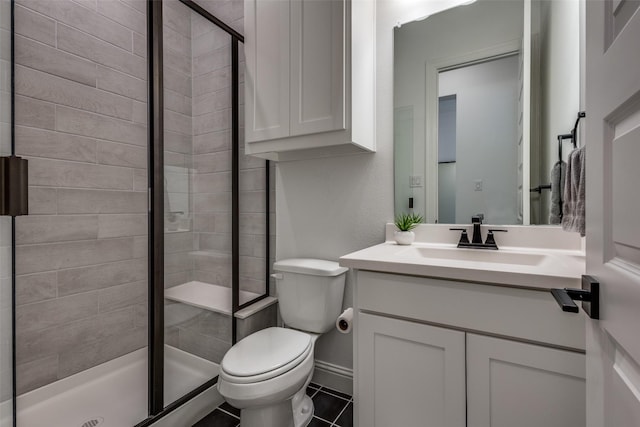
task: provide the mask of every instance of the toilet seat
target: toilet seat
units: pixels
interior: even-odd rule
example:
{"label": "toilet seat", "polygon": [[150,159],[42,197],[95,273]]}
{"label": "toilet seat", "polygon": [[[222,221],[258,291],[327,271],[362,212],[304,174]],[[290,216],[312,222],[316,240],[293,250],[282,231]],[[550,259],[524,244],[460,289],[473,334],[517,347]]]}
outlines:
{"label": "toilet seat", "polygon": [[235,384],[247,384],[265,381],[283,374],[291,370],[304,361],[313,350],[313,340],[311,335],[296,330],[276,327],[272,327],[257,332],[248,336],[233,346],[224,357],[220,366],[220,375],[222,379]]}

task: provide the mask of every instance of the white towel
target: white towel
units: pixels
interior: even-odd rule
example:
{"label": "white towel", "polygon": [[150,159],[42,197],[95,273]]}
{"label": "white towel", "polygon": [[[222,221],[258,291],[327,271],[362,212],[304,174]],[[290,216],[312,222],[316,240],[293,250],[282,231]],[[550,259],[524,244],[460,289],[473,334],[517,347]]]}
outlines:
{"label": "white towel", "polygon": [[554,165],[551,171],[551,200],[549,218],[549,224],[560,224],[562,220],[562,197],[565,185],[566,165],[565,161],[557,161]]}
{"label": "white towel", "polygon": [[584,146],[573,151],[570,155],[567,163],[567,167],[563,198],[564,199],[563,208],[562,226],[563,230],[568,231],[579,232],[581,236],[585,236],[585,159],[586,155]]}

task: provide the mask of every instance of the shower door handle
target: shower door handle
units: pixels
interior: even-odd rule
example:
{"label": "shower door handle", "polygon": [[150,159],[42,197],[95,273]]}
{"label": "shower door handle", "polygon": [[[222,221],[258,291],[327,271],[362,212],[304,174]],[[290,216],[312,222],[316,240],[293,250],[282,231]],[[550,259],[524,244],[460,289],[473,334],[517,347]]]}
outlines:
{"label": "shower door handle", "polygon": [[22,158],[17,156],[5,156],[0,158],[0,215],[17,216],[28,215],[28,160]]}

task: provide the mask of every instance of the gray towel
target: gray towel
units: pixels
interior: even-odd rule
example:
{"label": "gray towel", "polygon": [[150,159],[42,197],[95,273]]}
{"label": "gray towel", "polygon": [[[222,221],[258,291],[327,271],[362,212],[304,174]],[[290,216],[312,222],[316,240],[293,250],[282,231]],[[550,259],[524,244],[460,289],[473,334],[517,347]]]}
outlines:
{"label": "gray towel", "polygon": [[551,171],[551,199],[549,219],[549,224],[560,224],[562,220],[562,193],[564,190],[565,185],[566,165],[565,161],[557,161],[554,165]]}
{"label": "gray towel", "polygon": [[570,155],[567,164],[566,178],[565,182],[563,200],[564,198],[562,225],[563,230],[570,231],[579,232],[581,236],[585,236],[585,159],[586,155],[584,146],[573,151]]}

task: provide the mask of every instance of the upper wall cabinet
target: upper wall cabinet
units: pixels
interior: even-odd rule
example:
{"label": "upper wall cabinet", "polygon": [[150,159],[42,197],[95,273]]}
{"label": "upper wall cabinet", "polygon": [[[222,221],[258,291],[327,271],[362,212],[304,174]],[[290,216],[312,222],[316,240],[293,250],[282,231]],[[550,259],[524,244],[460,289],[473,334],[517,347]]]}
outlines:
{"label": "upper wall cabinet", "polygon": [[374,77],[375,21],[375,2],[371,0],[353,2],[349,0],[245,0],[245,48],[246,62],[245,85],[245,153],[273,160],[292,160],[375,150],[375,81]]}

